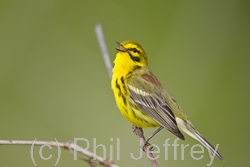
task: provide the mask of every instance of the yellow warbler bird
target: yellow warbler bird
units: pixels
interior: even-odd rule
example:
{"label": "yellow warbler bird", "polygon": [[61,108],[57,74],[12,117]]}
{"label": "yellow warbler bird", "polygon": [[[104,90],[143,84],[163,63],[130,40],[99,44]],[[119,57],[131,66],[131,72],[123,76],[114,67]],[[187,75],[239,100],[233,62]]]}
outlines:
{"label": "yellow warbler bird", "polygon": [[169,92],[159,81],[149,68],[146,54],[143,48],[137,43],[133,41],[124,41],[120,43],[117,42],[118,46],[116,49],[118,51],[114,63],[112,82],[112,88],[117,105],[122,115],[135,126],[140,128],[159,127],[146,141],[147,142],[157,133],[164,128],[168,130],[181,139],[184,140],[184,135],[179,131],[181,130],[193,138],[197,140],[207,148],[221,160],[223,160],[223,158],[209,142],[196,130],[174,98]]}

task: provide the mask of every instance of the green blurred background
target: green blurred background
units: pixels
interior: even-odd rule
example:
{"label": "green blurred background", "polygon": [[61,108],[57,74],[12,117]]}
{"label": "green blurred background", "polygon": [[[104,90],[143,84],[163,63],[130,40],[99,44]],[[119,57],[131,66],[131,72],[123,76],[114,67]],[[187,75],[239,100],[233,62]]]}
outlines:
{"label": "green blurred background", "polygon": [[[63,142],[77,138],[84,138],[90,141],[89,151],[93,151],[94,137],[97,144],[104,144],[107,148],[107,157],[110,157],[110,145],[114,154],[113,159],[119,166],[151,166],[145,155],[139,160],[133,160],[129,157],[131,152],[138,156],[140,151],[138,139],[132,132],[131,125],[120,114],[115,104],[108,76],[94,32],[94,26],[98,23],[102,24],[107,45],[112,61],[115,57],[115,42],[130,39],[137,41],[142,45],[148,54],[150,67],[162,82],[172,93],[196,127],[213,145],[219,144],[219,150],[225,159],[224,163],[215,158],[212,167],[233,166],[248,166],[249,158],[249,104],[250,64],[250,5],[249,1],[238,0],[206,1],[131,1],[88,1],[84,0],[72,1],[61,0],[25,1],[14,1],[0,0],[0,121],[1,139],[24,140],[43,140],[50,141],[56,139]],[[166,138],[170,138],[169,144],[173,144],[175,137],[165,130],[153,138],[150,142],[160,146],[161,151],[159,161],[160,166],[206,166],[211,161],[206,149],[202,159],[198,161],[192,159],[189,153],[191,146],[199,143],[187,136],[185,142],[178,141],[179,144],[190,144],[185,150],[185,159],[181,160],[180,146],[178,149],[177,160],[174,160],[173,147],[168,149],[168,160],[164,160],[165,154],[163,144]],[[30,146],[0,146],[0,166],[34,166],[30,157]],[[39,158],[39,147],[35,147],[34,156],[37,166],[54,166],[57,156],[57,149],[43,148],[43,156],[47,157],[52,154],[52,158],[46,161]],[[67,150],[63,150],[58,166],[62,167],[71,166],[89,166],[81,160],[74,160],[73,156]],[[117,138],[120,138],[120,160],[117,160]],[[150,135],[155,129],[145,130],[145,136]],[[103,155],[102,148],[98,147],[97,154]],[[83,147],[87,146],[87,142],[79,142]]]}

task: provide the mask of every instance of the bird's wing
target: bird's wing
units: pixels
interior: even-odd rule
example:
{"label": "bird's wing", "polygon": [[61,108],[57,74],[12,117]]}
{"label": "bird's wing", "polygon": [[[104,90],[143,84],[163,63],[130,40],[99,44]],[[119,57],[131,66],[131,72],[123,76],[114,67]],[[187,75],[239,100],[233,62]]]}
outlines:
{"label": "bird's wing", "polygon": [[[140,110],[152,118],[163,127],[167,129],[175,135],[184,141],[184,137],[178,128],[177,125],[174,114],[170,106],[167,102],[164,96],[164,92],[165,92],[163,87],[156,77],[151,72],[138,76],[132,76],[128,80],[128,89],[130,93],[130,102],[136,104]],[[160,89],[154,89],[156,85]]]}

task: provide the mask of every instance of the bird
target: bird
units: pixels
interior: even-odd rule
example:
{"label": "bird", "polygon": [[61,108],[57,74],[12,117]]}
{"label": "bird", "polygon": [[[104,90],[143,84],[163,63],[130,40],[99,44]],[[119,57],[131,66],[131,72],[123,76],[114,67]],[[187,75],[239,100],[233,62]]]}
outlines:
{"label": "bird", "polygon": [[200,142],[204,146],[212,153],[216,155],[220,160],[224,160],[221,154],[200,134],[189,120],[180,106],[168,90],[168,89],[164,87],[150,69],[148,65],[148,59],[145,51],[140,44],[131,40],[127,40],[120,43],[116,42],[119,47],[116,48],[117,52],[112,71],[113,72],[111,84],[117,106],[121,113],[130,123],[139,128],[150,128],[159,127],[153,134],[149,136],[145,143],[145,144],[156,134],[163,129],[166,129],[182,140],[185,140],[183,132]]}

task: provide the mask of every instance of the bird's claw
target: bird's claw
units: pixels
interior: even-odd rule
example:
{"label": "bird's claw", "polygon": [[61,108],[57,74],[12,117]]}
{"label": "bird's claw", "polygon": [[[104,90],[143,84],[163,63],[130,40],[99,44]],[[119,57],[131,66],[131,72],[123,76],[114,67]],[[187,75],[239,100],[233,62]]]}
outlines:
{"label": "bird's claw", "polygon": [[140,147],[143,149],[144,152],[147,148],[147,150],[152,151],[154,150],[154,148],[150,143],[146,142]]}

